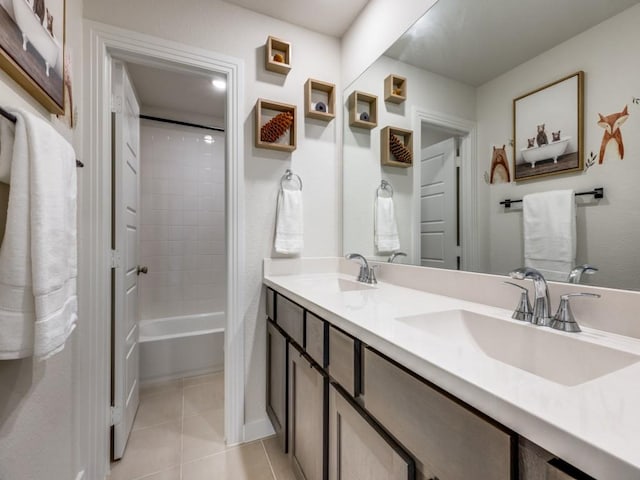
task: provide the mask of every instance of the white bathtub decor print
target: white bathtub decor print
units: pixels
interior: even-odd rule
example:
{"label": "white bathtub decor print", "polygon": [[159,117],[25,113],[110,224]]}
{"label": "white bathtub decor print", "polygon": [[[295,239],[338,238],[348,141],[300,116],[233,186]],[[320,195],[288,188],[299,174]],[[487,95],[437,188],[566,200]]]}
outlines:
{"label": "white bathtub decor print", "polygon": [[514,99],[513,104],[513,127],[514,133],[513,168],[515,181],[519,181],[571,172],[582,171],[584,166],[583,153],[583,94],[584,72],[580,71]]}
{"label": "white bathtub decor print", "polygon": [[0,0],[0,68],[6,72],[49,111],[55,114],[64,114],[64,76],[65,0]]}

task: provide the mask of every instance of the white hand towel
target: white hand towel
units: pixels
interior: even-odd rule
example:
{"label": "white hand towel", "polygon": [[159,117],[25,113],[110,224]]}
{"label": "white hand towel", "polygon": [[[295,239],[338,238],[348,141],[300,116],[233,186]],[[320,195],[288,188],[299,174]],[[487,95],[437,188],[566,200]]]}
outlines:
{"label": "white hand towel", "polygon": [[375,231],[374,238],[376,247],[379,252],[391,252],[400,249],[400,244],[394,208],[393,198],[389,197],[378,197],[376,198],[375,211]]}
{"label": "white hand towel", "polygon": [[10,121],[0,116],[0,182],[8,184],[10,183],[11,162],[13,155],[13,149],[15,129],[15,125]]}
{"label": "white hand towel", "polygon": [[303,202],[301,190],[295,190],[281,189],[278,200],[277,219],[275,241],[275,248],[276,252],[286,254],[296,254],[301,253],[303,246]]}
{"label": "white hand towel", "polygon": [[566,281],[571,270],[575,264],[576,248],[576,220],[575,197],[573,190],[559,190],[547,192],[525,195],[523,201],[524,237],[524,260],[525,266],[534,268],[540,271],[547,280]]}
{"label": "white hand towel", "polygon": [[14,111],[17,118],[11,167],[9,202],[5,234],[0,251],[0,359],[21,358],[32,355],[44,360],[63,349],[66,340],[75,327],[77,315],[76,279],[77,275],[76,212],[76,185],[75,154],[72,147],[46,122],[26,112]]}

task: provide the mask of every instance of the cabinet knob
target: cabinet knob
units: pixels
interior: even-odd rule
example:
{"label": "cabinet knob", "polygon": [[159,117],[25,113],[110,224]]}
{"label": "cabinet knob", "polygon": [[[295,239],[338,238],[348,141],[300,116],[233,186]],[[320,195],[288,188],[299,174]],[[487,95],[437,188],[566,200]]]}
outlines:
{"label": "cabinet knob", "polygon": [[137,266],[137,270],[136,271],[138,276],[141,274],[147,274],[148,272],[148,267],[146,266],[139,266],[141,265]]}

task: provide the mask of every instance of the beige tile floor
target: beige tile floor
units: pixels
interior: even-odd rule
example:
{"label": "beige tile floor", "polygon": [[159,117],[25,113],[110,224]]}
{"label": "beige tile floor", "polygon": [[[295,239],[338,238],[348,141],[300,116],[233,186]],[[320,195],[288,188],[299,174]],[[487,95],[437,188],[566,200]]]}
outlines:
{"label": "beige tile floor", "polygon": [[280,451],[275,438],[261,440],[228,449],[224,443],[224,378],[222,373],[175,380],[143,387],[140,393],[140,405],[123,460],[112,463],[111,480],[295,480],[287,456]]}

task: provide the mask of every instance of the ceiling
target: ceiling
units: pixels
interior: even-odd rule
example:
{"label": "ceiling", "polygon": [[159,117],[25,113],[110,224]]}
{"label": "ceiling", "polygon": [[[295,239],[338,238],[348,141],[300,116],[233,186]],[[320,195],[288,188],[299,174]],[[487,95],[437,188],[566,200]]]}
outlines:
{"label": "ceiling", "polygon": [[216,119],[225,118],[226,92],[215,89],[211,83],[213,78],[207,75],[191,74],[161,69],[143,65],[128,63],[127,67],[130,77],[140,101],[142,107],[154,107],[204,116],[208,116]]}
{"label": "ceiling", "polygon": [[225,1],[274,18],[318,32],[340,38],[347,30],[369,0],[225,0]]}
{"label": "ceiling", "polygon": [[639,0],[533,0],[529,1],[497,0],[440,0],[418,21],[386,52],[388,56],[472,86],[478,86],[483,84],[637,3]]}

